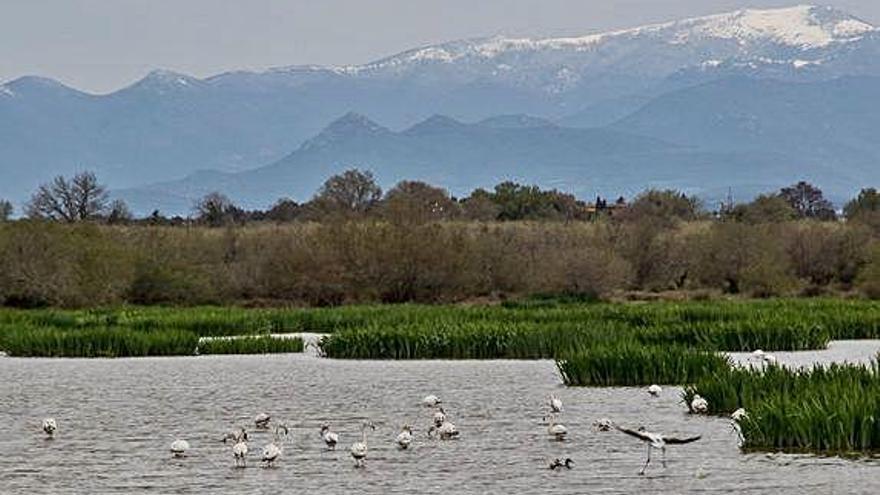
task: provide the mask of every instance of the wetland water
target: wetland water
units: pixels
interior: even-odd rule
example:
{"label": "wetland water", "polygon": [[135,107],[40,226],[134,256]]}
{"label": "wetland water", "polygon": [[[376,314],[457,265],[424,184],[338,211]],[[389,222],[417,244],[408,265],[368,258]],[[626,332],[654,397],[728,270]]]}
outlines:
{"label": "wetland water", "polygon": [[[727,419],[686,415],[678,388],[666,387],[659,399],[651,399],[641,388],[563,388],[552,361],[375,362],[323,360],[307,355],[280,355],[94,360],[0,358],[0,493],[376,493],[508,494],[513,493],[880,493],[880,460],[845,460],[810,456],[741,454]],[[292,427],[281,459],[272,470],[259,467],[259,452],[269,439],[267,434],[252,434],[248,469],[234,469],[229,446],[219,442],[225,432],[239,425],[250,425],[254,415],[265,410]],[[641,425],[672,435],[704,435],[698,443],[668,448],[668,468],[663,470],[657,455],[646,476],[637,476],[646,455],[644,445],[618,432],[595,433],[590,423],[605,416],[632,428]],[[837,343],[821,353],[777,353],[781,362],[862,360],[880,347],[877,342]],[[444,442],[424,438],[433,410],[419,406],[420,399],[431,392],[442,397],[450,417],[463,433],[460,440]],[[569,439],[561,444],[550,440],[542,420],[547,394],[556,393],[566,405],[558,420],[569,428]],[[378,429],[370,435],[367,468],[355,469],[347,451],[365,418],[373,419]],[[398,451],[392,442],[401,423],[413,423],[417,440],[408,451]],[[329,421],[341,437],[337,452],[326,452],[318,434],[322,421]],[[191,445],[189,458],[172,460],[168,448],[174,438],[186,438]],[[45,416],[56,417],[60,429],[54,440],[44,439],[39,422]],[[549,471],[546,464],[555,457],[570,457],[577,463],[572,471]]]}

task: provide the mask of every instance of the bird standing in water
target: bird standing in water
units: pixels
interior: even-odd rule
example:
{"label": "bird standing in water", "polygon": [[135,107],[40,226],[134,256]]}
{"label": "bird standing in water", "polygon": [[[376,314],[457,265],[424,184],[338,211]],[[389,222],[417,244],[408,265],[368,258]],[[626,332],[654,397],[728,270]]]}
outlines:
{"label": "bird standing in water", "polygon": [[688,444],[700,440],[701,436],[680,439],[672,437],[667,437],[661,434],[648,432],[643,426],[636,430],[631,430],[617,426],[617,430],[634,437],[648,444],[646,462],[639,474],[643,476],[651,460],[651,453],[652,449],[659,449],[662,453],[662,462],[664,469],[666,466],[666,445]]}

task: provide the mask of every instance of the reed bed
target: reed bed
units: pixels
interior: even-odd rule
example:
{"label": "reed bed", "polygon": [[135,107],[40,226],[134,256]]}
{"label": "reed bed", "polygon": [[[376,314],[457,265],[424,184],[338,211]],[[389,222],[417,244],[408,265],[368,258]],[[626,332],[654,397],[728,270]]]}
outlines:
{"label": "reed bed", "polygon": [[709,352],[694,350],[678,346],[647,346],[632,342],[621,342],[614,345],[598,346],[583,352],[557,360],[557,366],[564,383],[569,386],[644,386],[652,384],[676,384],[691,383],[707,375],[730,367],[729,358]]}
{"label": "reed bed", "polygon": [[284,353],[302,353],[304,348],[304,341],[300,338],[286,337],[282,338],[267,335],[245,336],[229,338],[213,338],[209,340],[199,341],[197,353],[203,355],[261,354]]}
{"label": "reed bed", "polygon": [[89,329],[61,330],[50,328],[28,328],[5,329],[0,340],[0,346],[8,355],[16,357],[71,357],[102,358],[192,355],[198,343],[198,336],[191,332],[176,330],[164,330],[152,332],[142,332],[125,329],[99,328]]}
{"label": "reed bed", "polygon": [[843,365],[817,366],[808,370],[796,370],[775,366],[766,369],[738,368],[717,371],[704,377],[685,389],[684,400],[688,404],[696,392],[707,399],[711,413],[726,414],[740,407],[746,408],[749,417],[741,423],[744,449],[800,451],[837,454],[880,452],[880,366],[876,360],[871,366]]}
{"label": "reed bed", "polygon": [[651,346],[676,345],[711,351],[749,351],[760,348],[769,351],[821,349],[832,339],[880,338],[880,302],[832,299],[788,299],[761,301],[744,300],[703,302],[601,303],[568,299],[543,298],[495,305],[460,305],[432,306],[409,304],[302,309],[280,308],[194,307],[190,308],[128,307],[84,311],[0,309],[0,326],[73,330],[108,328],[150,332],[162,330],[186,331],[202,337],[308,332],[335,334],[324,342],[323,351],[330,357],[368,359],[425,359],[552,358],[622,338]]}

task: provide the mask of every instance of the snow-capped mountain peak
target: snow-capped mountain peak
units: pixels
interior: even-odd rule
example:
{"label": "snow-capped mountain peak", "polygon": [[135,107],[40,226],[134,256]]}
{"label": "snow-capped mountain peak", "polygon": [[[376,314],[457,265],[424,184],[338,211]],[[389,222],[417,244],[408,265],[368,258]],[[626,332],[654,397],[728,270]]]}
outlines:
{"label": "snow-capped mountain peak", "polygon": [[838,43],[846,43],[860,39],[865,35],[878,30],[872,25],[835,8],[806,5],[773,9],[746,9],[733,12],[582,36],[537,39],[529,38],[513,38],[501,36],[433,45],[412,50],[365,65],[344,67],[341,71],[353,73],[386,69],[401,69],[407,66],[428,63],[450,63],[465,59],[486,60],[530,52],[565,51],[590,51],[615,41],[637,41],[641,39],[673,45],[683,45],[704,41],[720,41],[733,42],[743,48],[769,45],[804,50],[822,48]]}

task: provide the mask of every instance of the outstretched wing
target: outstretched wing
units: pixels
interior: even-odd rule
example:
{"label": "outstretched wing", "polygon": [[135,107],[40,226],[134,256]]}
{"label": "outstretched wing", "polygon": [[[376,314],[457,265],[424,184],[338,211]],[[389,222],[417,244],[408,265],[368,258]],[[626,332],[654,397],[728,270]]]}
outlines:
{"label": "outstretched wing", "polygon": [[666,438],[664,439],[667,444],[684,444],[691,443],[697,441],[701,439],[701,435],[699,436],[691,437],[682,439],[676,438]]}
{"label": "outstretched wing", "polygon": [[654,440],[644,433],[639,431],[632,430],[617,426],[615,426],[618,430],[626,434],[637,438],[643,441],[651,442]]}

